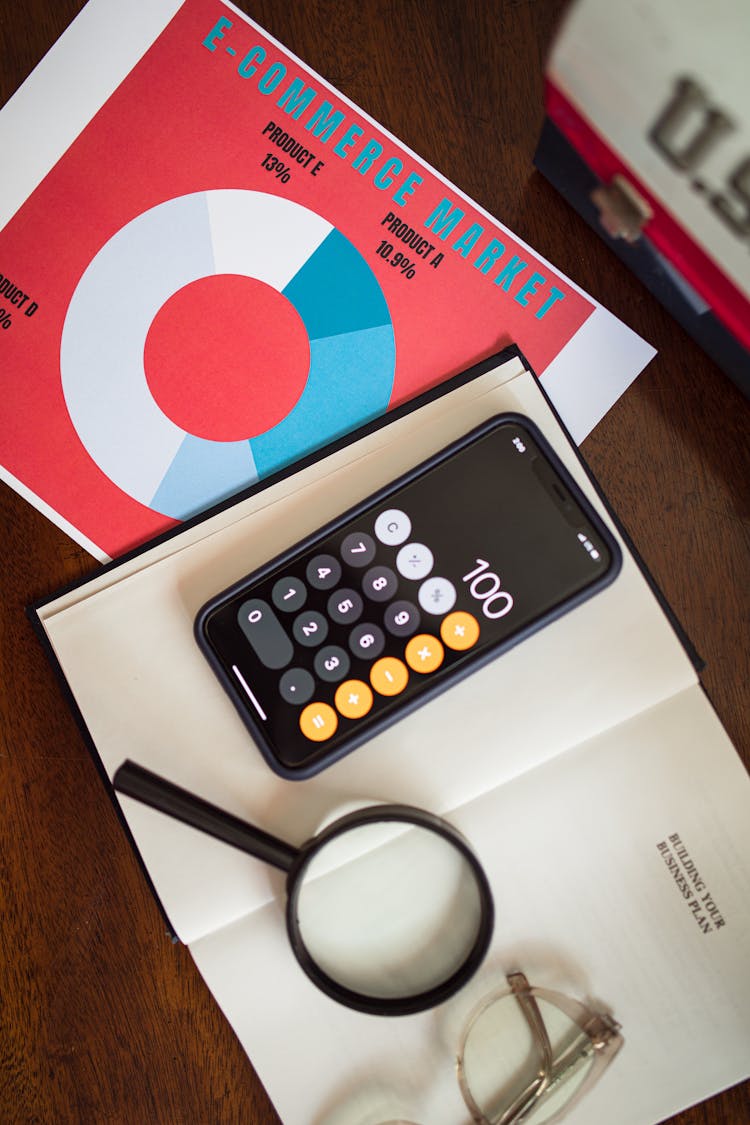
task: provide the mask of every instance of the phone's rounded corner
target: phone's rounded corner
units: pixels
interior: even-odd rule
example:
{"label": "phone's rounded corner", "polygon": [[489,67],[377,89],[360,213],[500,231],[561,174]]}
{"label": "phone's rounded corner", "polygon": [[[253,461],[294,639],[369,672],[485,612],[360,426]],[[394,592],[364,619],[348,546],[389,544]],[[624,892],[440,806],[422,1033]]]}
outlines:
{"label": "phone's rounded corner", "polygon": [[311,779],[337,763],[344,758],[363,743],[369,740],[375,732],[371,731],[367,733],[362,733],[359,737],[351,736],[338,746],[324,750],[307,761],[296,765],[286,764],[278,757],[276,752],[269,747],[260,743],[253,737],[261,753],[274,772],[287,780],[300,781]]}
{"label": "phone's rounded corner", "polygon": [[266,763],[276,775],[287,781],[300,782],[311,779],[333,763],[333,759],[322,758],[322,760],[305,765],[293,766],[286,765],[274,754],[254,738],[254,741]]}
{"label": "phone's rounded corner", "polygon": [[517,411],[505,411],[494,416],[496,420],[500,420],[506,424],[511,423],[521,425],[533,432],[535,436],[541,433],[539,427],[529,416]]}
{"label": "phone's rounded corner", "polygon": [[622,571],[624,559],[622,548],[614,535],[610,533],[608,542],[611,558],[606,577],[606,585],[610,585],[615,581]]}
{"label": "phone's rounded corner", "polygon": [[193,621],[193,636],[200,649],[208,656],[211,651],[207,628],[208,620],[214,608],[214,603],[215,599],[212,599],[203,604],[196,614]]}

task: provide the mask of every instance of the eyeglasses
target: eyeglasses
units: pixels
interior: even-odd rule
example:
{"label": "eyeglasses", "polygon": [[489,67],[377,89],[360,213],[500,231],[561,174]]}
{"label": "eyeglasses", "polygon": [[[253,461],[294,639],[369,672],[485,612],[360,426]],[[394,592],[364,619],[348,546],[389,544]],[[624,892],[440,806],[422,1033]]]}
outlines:
{"label": "eyeglasses", "polygon": [[[531,986],[522,971],[507,975],[507,986],[483,998],[471,1013],[460,1040],[456,1061],[458,1082],[473,1121],[481,1125],[550,1125],[562,1119],[596,1083],[623,1043],[619,1024],[609,1016],[561,993]],[[382,1125],[415,1125],[404,1119],[392,1119]]]}

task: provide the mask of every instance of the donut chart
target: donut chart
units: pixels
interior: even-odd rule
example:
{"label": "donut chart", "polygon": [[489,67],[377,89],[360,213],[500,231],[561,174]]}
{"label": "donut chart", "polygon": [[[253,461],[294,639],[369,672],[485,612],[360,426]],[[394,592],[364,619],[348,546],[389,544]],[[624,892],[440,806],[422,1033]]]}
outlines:
{"label": "donut chart", "polygon": [[[176,197],[147,210],[121,228],[99,249],[80,279],[67,309],[60,347],[62,388],[70,419],[87,452],[106,476],[130,497],[163,515],[183,520],[386,411],[392,391],[395,368],[395,340],[390,314],[380,285],[358,249],[329,222],[298,203],[261,192],[237,189],[219,189]],[[161,307],[180,289],[204,278],[228,273],[263,281],[289,301],[301,319],[310,342],[310,364],[302,391],[293,408],[274,426],[241,440],[223,441],[192,434],[167,417],[150,390],[144,366],[144,348],[149,329]],[[248,394],[252,394],[258,379],[248,356]],[[274,324],[263,324],[263,331],[273,332]]]}

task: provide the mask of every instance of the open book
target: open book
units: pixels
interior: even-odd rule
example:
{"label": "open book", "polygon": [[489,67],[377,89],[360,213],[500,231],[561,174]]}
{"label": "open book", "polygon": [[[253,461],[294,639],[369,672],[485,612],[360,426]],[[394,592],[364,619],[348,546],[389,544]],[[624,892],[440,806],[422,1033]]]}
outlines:
{"label": "open book", "polygon": [[495,413],[512,410],[533,419],[610,526],[611,518],[521,354],[510,350],[329,452],[37,607],[38,621],[72,694],[95,754],[109,778],[127,757],[295,845],[352,802],[401,801],[444,815],[468,837],[491,879],[497,922],[489,957],[468,986],[440,1007],[418,1015],[386,1019],[349,1011],[318,992],[293,960],[284,931],[282,876],[257,861],[131,800],[120,798],[123,816],[174,933],[186,943],[287,1125],[369,1125],[399,1117],[432,1125],[453,1125],[466,1117],[452,1062],[461,1024],[476,999],[502,982],[506,970],[522,969],[532,983],[598,1001],[622,1024],[626,1044],[597,1087],[575,1108],[572,1121],[613,1124],[654,1122],[746,1076],[750,1049],[750,786],[745,771],[703,693],[692,662],[642,571],[623,542],[623,568],[612,585],[306,782],[288,782],[271,773],[197,647],[192,634],[195,613],[212,595]]}

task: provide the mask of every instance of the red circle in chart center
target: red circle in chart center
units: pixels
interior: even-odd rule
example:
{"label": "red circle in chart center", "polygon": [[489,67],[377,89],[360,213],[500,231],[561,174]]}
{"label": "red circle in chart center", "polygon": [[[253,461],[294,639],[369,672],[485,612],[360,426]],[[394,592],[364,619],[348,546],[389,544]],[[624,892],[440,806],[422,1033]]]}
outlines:
{"label": "red circle in chart center", "polygon": [[257,436],[279,423],[293,408],[303,391],[310,367],[310,345],[304,325],[294,306],[277,290],[259,280],[238,275],[228,274],[205,277],[181,288],[164,303],[151,324],[144,348],[144,367],[149,388],[158,406],[177,426],[195,436],[218,441],[238,441]]}

